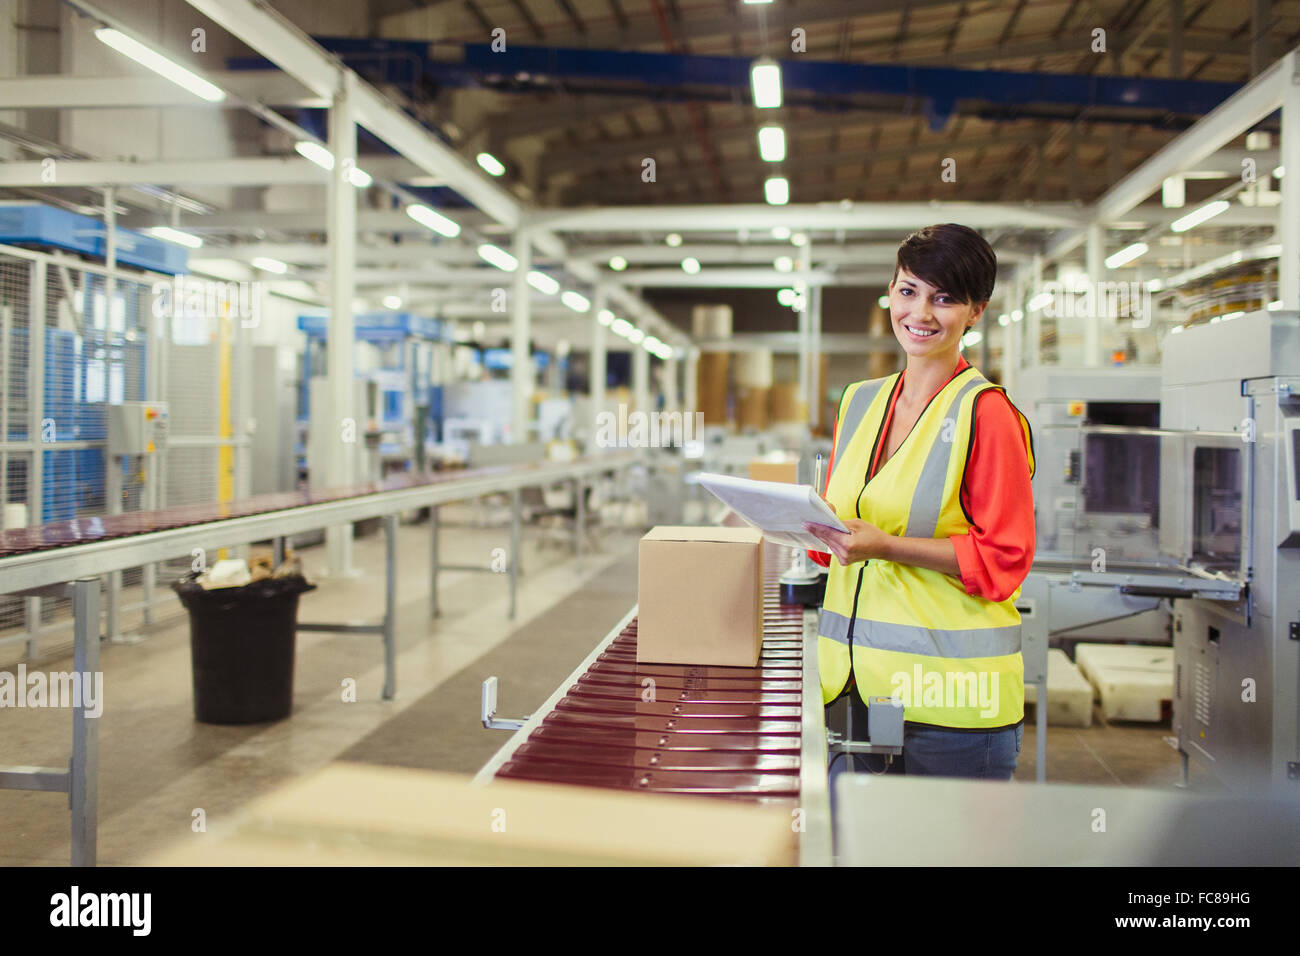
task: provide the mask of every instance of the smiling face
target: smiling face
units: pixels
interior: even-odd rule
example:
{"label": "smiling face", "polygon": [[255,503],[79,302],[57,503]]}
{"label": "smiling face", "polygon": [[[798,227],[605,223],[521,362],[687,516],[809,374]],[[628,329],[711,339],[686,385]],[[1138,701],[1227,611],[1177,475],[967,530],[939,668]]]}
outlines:
{"label": "smiling face", "polygon": [[889,306],[893,331],[909,357],[936,358],[951,355],[955,363],[961,339],[980,317],[988,303],[963,303],[900,267],[890,286]]}

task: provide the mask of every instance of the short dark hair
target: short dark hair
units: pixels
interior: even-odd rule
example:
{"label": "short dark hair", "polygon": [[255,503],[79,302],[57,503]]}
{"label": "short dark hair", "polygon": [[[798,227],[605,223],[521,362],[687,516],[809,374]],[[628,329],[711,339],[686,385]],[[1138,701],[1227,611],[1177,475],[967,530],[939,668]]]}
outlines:
{"label": "short dark hair", "polygon": [[988,302],[991,298],[997,273],[997,258],[989,243],[975,230],[954,222],[924,227],[909,235],[898,247],[894,279],[902,268],[963,303]]}

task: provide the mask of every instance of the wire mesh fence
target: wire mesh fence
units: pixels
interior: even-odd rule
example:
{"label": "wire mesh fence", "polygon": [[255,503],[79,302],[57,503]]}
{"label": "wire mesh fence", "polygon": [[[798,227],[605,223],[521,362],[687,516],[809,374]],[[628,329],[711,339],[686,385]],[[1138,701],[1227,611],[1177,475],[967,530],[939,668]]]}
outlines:
{"label": "wire mesh fence", "polygon": [[[249,384],[241,337],[249,333],[228,315],[160,305],[156,289],[171,278],[127,269],[111,269],[64,254],[0,246],[0,499],[5,529],[174,505],[230,500],[242,486],[238,469],[248,467],[235,438],[236,401]],[[19,644],[29,657],[71,643],[68,600],[0,595],[0,646]],[[167,445],[147,455],[108,456],[108,407],[138,401],[166,401],[170,418]],[[170,590],[158,587],[143,595],[141,568],[123,573],[120,607],[125,612],[142,612],[141,599],[174,604]],[[189,567],[159,565],[160,577]]]}

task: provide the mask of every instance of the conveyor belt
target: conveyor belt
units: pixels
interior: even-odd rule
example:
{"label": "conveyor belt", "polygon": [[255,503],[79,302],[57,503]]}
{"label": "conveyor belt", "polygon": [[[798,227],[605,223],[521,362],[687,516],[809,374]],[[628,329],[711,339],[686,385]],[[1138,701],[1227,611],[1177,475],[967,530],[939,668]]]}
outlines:
{"label": "conveyor belt", "polygon": [[[756,667],[701,667],[636,663],[637,623],[635,617],[615,636],[497,771],[496,777],[665,793],[702,794],[792,807],[799,802],[803,711],[803,608],[779,603],[778,564],[789,551],[768,544],[765,556],[764,633],[760,664]],[[654,700],[649,697],[648,678],[653,680]]]}

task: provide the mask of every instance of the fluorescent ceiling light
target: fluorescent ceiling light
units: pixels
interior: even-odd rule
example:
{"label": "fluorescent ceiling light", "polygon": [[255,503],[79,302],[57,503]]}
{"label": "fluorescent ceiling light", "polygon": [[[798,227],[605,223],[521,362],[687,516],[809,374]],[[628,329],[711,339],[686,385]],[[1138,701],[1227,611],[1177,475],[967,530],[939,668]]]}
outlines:
{"label": "fluorescent ceiling light", "polygon": [[962,346],[970,347],[978,344],[983,340],[982,332],[978,330],[971,330],[962,337],[961,342]]}
{"label": "fluorescent ceiling light", "polygon": [[1274,177],[1280,179],[1285,175],[1285,166],[1280,165],[1274,168],[1272,173]]}
{"label": "fluorescent ceiling light", "polygon": [[797,247],[802,247],[807,244],[808,238],[806,234],[802,232],[792,234],[790,241]]}
{"label": "fluorescent ceiling light", "polygon": [[1009,314],[1004,313],[999,315],[998,320],[999,326],[1004,327],[1008,326],[1010,323],[1010,318]]}
{"label": "fluorescent ceiling light", "polygon": [[1018,322],[1022,320],[1024,315],[1022,311],[1017,308],[1010,313],[1013,322]]}
{"label": "fluorescent ceiling light", "polygon": [[614,321],[615,317],[613,313],[608,309],[601,309],[597,315],[597,319],[600,324],[604,326],[608,326]]}
{"label": "fluorescent ceiling light", "polygon": [[214,103],[222,102],[226,97],[226,93],[215,85],[136,40],[115,29],[105,27],[94,30],[95,35],[101,42],[206,101]]}
{"label": "fluorescent ceiling light", "polygon": [[[1052,294],[1048,292],[1042,292],[1030,299],[1027,306],[1030,311],[1036,311],[1041,309],[1052,301]],[[1106,264],[1110,265],[1109,260]],[[1142,251],[1146,251],[1145,247]]]}
{"label": "fluorescent ceiling light", "polygon": [[498,177],[504,174],[506,170],[503,164],[494,156],[487,152],[479,152],[476,157],[477,164],[490,175]]}
{"label": "fluorescent ceiling light", "polygon": [[1157,278],[1148,281],[1145,285],[1146,290],[1152,292],[1158,292],[1164,290],[1164,280]]}
{"label": "fluorescent ceiling light", "polygon": [[252,260],[253,267],[278,274],[286,274],[289,266],[285,263],[276,259],[267,257],[257,257]]}
{"label": "fluorescent ceiling light", "polygon": [[[1149,246],[1144,242],[1137,242],[1122,249],[1108,257],[1104,260],[1106,268],[1113,269],[1122,266],[1140,257],[1149,251]],[[1034,306],[1031,301],[1031,308]]]}
{"label": "fluorescent ceiling light", "polygon": [[405,210],[408,216],[421,225],[448,238],[455,238],[461,231],[459,224],[439,213],[427,205],[414,203],[407,206]]}
{"label": "fluorescent ceiling light", "polygon": [[780,162],[784,160],[786,155],[786,140],[783,128],[779,126],[765,126],[758,129],[758,144],[761,158],[768,162]]}
{"label": "fluorescent ceiling light", "polygon": [[1184,232],[1226,211],[1230,206],[1229,201],[1220,199],[1213,201],[1174,221],[1170,227],[1174,232]]}
{"label": "fluorescent ceiling light", "polygon": [[797,298],[797,294],[793,288],[781,288],[777,294],[778,301],[781,305],[789,307],[793,305]]}
{"label": "fluorescent ceiling light", "polygon": [[628,265],[628,261],[624,257],[616,255],[609,260],[609,267],[614,271],[622,271],[626,269]]}
{"label": "fluorescent ceiling light", "polygon": [[877,302],[878,306],[883,309],[889,307],[889,295],[882,295],[878,297]]}
{"label": "fluorescent ceiling light", "polygon": [[788,227],[782,226],[777,226],[772,228],[771,233],[773,238],[777,240],[782,241],[789,239],[791,235],[791,231]]}
{"label": "fluorescent ceiling light", "polygon": [[517,268],[517,260],[509,253],[494,245],[485,243],[479,245],[476,250],[479,256],[490,264],[504,271],[511,272]]}
{"label": "fluorescent ceiling light", "polygon": [[162,227],[153,227],[143,230],[149,235],[190,248],[200,248],[204,244],[201,237],[177,230],[170,227],[160,226]]}
{"label": "fluorescent ceiling light", "polygon": [[294,148],[301,155],[323,169],[332,170],[334,166],[334,158],[331,152],[324,146],[312,140],[302,140],[295,142]]}
{"label": "fluorescent ceiling light", "polygon": [[392,310],[396,310],[402,307],[402,299],[396,295],[388,295],[383,298],[382,302],[385,308]]}
{"label": "fluorescent ceiling light", "polygon": [[370,186],[373,181],[371,175],[355,165],[347,171],[350,184],[357,188],[365,188]]}
{"label": "fluorescent ceiling light", "polygon": [[701,265],[698,259],[691,257],[687,257],[681,261],[681,267],[686,273],[694,275],[699,273],[701,269]]}
{"label": "fluorescent ceiling light", "polygon": [[642,342],[643,348],[652,353],[657,354],[661,351],[663,344],[658,338],[652,335],[647,335]]}
{"label": "fluorescent ceiling light", "polygon": [[577,312],[581,313],[585,313],[590,310],[591,304],[587,298],[574,291],[565,290],[561,295],[561,300],[564,305]]}
{"label": "fluorescent ceiling light", "polygon": [[1179,175],[1163,179],[1162,188],[1162,205],[1166,208],[1182,208],[1185,204],[1185,179]]}
{"label": "fluorescent ceiling light", "polygon": [[789,187],[788,180],[783,177],[770,177],[765,181],[764,188],[766,203],[773,205],[783,205],[789,202]]}
{"label": "fluorescent ceiling light", "polygon": [[645,333],[641,330],[636,328],[631,328],[626,335],[627,340],[635,345],[641,343],[645,337]]}
{"label": "fluorescent ceiling light", "polygon": [[615,318],[610,327],[613,332],[618,335],[626,338],[628,333],[633,327],[629,321],[623,318]]}
{"label": "fluorescent ceiling light", "polygon": [[777,271],[784,272],[790,272],[793,268],[793,260],[788,256],[781,256],[774,260],[774,267]]}
{"label": "fluorescent ceiling light", "polygon": [[682,238],[680,234],[676,233],[670,233],[665,238],[666,244],[671,247],[679,247],[682,243]]}
{"label": "fluorescent ceiling light", "polygon": [[754,61],[751,67],[751,85],[754,106],[760,108],[779,108],[782,103],[781,67],[769,57],[763,57]]}
{"label": "fluorescent ceiling light", "polygon": [[535,270],[531,270],[526,277],[526,281],[534,288],[548,295],[555,295],[560,289],[559,283],[553,278],[545,273]]}

